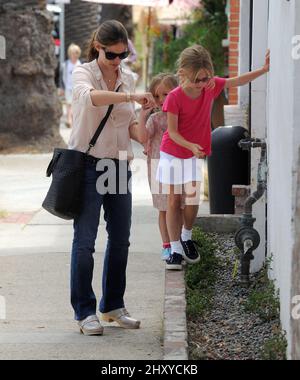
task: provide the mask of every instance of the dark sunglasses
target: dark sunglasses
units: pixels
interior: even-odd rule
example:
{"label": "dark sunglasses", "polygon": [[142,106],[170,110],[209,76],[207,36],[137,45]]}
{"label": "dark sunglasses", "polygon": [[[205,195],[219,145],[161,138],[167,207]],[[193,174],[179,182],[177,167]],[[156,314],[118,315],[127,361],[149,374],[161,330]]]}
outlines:
{"label": "dark sunglasses", "polygon": [[197,78],[195,79],[194,82],[195,84],[202,83],[208,83],[211,79],[211,77],[206,77],[201,79]]}
{"label": "dark sunglasses", "polygon": [[121,53],[116,53],[108,51],[106,51],[103,47],[104,53],[105,51],[105,56],[107,60],[113,60],[117,58],[118,56],[120,60],[122,60],[128,57],[129,55],[129,51],[125,51]]}

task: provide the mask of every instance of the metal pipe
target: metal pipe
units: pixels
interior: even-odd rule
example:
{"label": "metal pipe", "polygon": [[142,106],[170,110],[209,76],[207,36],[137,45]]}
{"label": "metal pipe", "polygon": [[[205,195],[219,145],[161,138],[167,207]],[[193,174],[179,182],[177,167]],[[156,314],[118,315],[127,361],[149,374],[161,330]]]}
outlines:
{"label": "metal pipe", "polygon": [[257,187],[256,191],[247,198],[244,208],[244,213],[241,218],[241,229],[236,234],[236,242],[241,251],[241,284],[248,285],[250,281],[250,262],[254,259],[253,252],[259,245],[260,238],[258,232],[253,227],[255,220],[253,217],[252,212],[253,205],[263,196],[267,186],[267,147],[266,142],[259,139],[250,138],[240,141],[239,145],[242,150],[249,150],[252,148],[261,148],[261,154],[260,161],[258,165]]}
{"label": "metal pipe", "polygon": [[267,150],[266,143],[258,139],[254,139],[251,143],[251,147],[254,148],[261,147],[261,154],[260,161],[258,167],[258,179],[257,190],[252,194],[248,197],[245,203],[245,213],[248,214],[252,214],[252,207],[263,195],[266,189],[267,173],[266,166]]}

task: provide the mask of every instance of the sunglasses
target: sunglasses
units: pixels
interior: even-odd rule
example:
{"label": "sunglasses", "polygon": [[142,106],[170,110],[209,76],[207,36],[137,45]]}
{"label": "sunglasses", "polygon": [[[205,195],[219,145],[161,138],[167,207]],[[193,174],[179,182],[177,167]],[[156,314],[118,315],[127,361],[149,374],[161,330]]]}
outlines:
{"label": "sunglasses", "polygon": [[125,51],[121,53],[116,53],[108,51],[106,51],[103,47],[104,53],[105,51],[105,56],[107,60],[113,60],[117,58],[117,57],[121,60],[122,60],[128,57],[129,55],[129,51]]}
{"label": "sunglasses", "polygon": [[201,79],[197,78],[192,82],[196,84],[203,83],[208,83],[211,79],[211,77],[205,77]]}

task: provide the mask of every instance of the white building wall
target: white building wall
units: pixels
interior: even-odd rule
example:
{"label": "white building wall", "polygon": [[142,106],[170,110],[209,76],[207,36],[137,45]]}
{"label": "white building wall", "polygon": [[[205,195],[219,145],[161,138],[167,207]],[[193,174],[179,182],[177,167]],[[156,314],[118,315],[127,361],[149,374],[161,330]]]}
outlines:
{"label": "white building wall", "polygon": [[269,26],[269,43],[271,51],[271,71],[269,77],[268,143],[269,155],[268,207],[268,254],[273,256],[273,275],[280,290],[281,314],[282,327],[286,331],[289,345],[287,354],[290,358],[291,338],[290,318],[292,253],[294,244],[294,217],[296,186],[296,171],[298,155],[298,151],[300,144],[300,115],[299,111],[300,105],[300,61],[292,59],[292,37],[299,31],[300,17],[300,9],[299,0],[283,1],[270,1]]}
{"label": "white building wall", "polygon": [[[263,66],[268,45],[268,9],[269,0],[254,0],[253,5],[253,26],[252,49],[252,70],[255,70]],[[266,139],[267,123],[267,80],[269,78],[265,75],[252,82],[252,88],[251,93],[252,95],[251,117],[251,136],[254,138]],[[254,253],[255,258],[251,263],[251,272],[256,272],[261,269],[265,260],[266,246],[266,200],[265,195],[253,205],[253,214],[256,219],[254,227],[260,234],[261,241],[260,245]],[[252,149],[251,158],[251,186],[252,192],[256,190],[257,186],[257,171],[261,150],[259,149]]]}
{"label": "white building wall", "polygon": [[[239,75],[243,74],[249,71],[250,61],[250,52],[249,48],[250,36],[250,0],[241,0],[240,5],[240,29],[239,52]],[[239,99],[239,106],[243,109],[248,109],[249,105],[249,85],[238,87]]]}

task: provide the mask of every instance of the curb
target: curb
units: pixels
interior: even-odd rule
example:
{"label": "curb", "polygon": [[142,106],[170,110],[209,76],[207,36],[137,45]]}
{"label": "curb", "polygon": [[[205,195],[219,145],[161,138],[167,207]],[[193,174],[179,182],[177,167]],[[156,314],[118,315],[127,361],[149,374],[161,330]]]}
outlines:
{"label": "curb", "polygon": [[165,289],[164,312],[164,333],[163,360],[188,360],[188,351],[186,313],[186,296],[184,276],[184,269],[181,271],[173,271],[165,270]]}
{"label": "curb", "polygon": [[201,216],[197,218],[195,222],[195,226],[199,226],[205,232],[212,233],[210,232],[223,233],[234,233],[241,227],[240,220],[242,215],[220,214],[222,215],[215,215]]}

